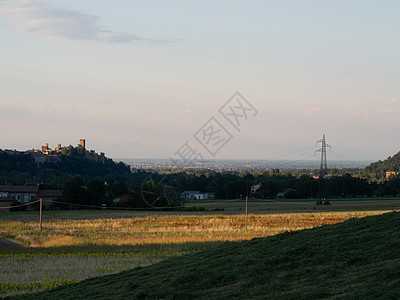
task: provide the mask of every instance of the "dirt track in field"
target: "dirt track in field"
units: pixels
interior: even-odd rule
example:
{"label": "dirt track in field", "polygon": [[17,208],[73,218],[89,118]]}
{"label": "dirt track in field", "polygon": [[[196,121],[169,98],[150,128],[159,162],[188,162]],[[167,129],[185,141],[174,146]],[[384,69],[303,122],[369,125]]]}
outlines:
{"label": "dirt track in field", "polygon": [[23,247],[23,245],[13,241],[3,238],[0,237],[0,247],[4,247],[8,248],[15,247]]}

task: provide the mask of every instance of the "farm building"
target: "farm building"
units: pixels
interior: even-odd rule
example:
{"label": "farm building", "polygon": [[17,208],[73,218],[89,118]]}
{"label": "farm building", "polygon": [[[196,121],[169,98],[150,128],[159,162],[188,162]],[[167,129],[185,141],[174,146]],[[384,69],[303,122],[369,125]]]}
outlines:
{"label": "farm building", "polygon": [[129,201],[129,194],[125,194],[114,198],[112,201],[114,202],[112,203],[119,204],[128,203]]}
{"label": "farm building", "polygon": [[0,209],[3,207],[9,207],[16,201],[22,204],[24,204],[37,199],[37,200],[42,199],[45,207],[48,207],[54,199],[62,197],[61,191],[57,190],[39,190],[38,186],[34,185],[18,186],[4,185],[0,185]]}
{"label": "farm building", "polygon": [[53,205],[53,201],[62,197],[63,195],[61,191],[59,190],[39,190],[37,195],[36,197],[37,199],[41,199],[43,201],[43,205],[45,209],[48,209],[52,207]]}
{"label": "farm building", "polygon": [[182,194],[182,198],[189,199],[203,200],[208,199],[208,193],[202,193],[199,191],[184,191]]}

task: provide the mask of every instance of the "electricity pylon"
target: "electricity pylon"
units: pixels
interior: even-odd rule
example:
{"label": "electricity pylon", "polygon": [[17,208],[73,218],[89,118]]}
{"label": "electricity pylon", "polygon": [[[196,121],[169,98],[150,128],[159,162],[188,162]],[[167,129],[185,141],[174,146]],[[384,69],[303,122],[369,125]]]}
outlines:
{"label": "electricity pylon", "polygon": [[327,172],[327,165],[326,150],[327,148],[331,149],[331,146],[326,143],[325,134],[323,134],[323,136],[321,140],[317,141],[317,146],[320,142],[322,147],[314,152],[321,152],[321,160],[319,178],[319,200],[317,201],[317,205],[323,204],[330,205],[330,203],[327,199],[327,186],[325,176],[326,178]]}

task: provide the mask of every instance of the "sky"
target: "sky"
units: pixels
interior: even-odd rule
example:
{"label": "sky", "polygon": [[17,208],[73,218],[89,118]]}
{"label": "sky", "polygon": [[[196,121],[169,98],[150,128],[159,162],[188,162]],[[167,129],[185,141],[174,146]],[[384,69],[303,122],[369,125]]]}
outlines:
{"label": "sky", "polygon": [[[398,21],[400,2],[383,0],[279,1],[211,1],[51,0],[47,1],[25,0],[0,0],[0,148],[23,150],[38,148],[48,142],[52,149],[58,144],[77,145],[80,138],[85,138],[87,148],[106,153],[110,158],[168,158],[182,155],[183,147],[206,158],[229,159],[301,159],[314,156],[315,144],[325,133],[328,144],[332,146],[327,159],[360,160],[382,160],[400,151],[399,131],[400,95],[400,43]],[[241,100],[247,108],[236,120],[236,126],[220,111],[222,107],[236,109]],[[226,139],[215,146],[204,142],[206,128],[217,131],[217,124]],[[238,91],[242,100],[232,98]]]}

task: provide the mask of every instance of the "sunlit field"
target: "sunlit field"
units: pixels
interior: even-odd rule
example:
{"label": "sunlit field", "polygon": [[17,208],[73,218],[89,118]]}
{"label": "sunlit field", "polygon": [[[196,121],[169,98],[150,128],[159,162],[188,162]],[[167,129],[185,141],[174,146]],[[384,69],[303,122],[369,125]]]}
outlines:
{"label": "sunlit field", "polygon": [[191,216],[153,216],[130,218],[110,219],[72,220],[44,221],[40,232],[38,220],[29,222],[0,220],[0,234],[4,237],[12,238],[30,247],[86,246],[91,245],[103,246],[108,245],[118,245],[171,244],[194,242],[213,242],[247,240],[253,238],[270,236],[287,231],[298,230],[342,222],[350,218],[356,218],[383,213],[381,212],[340,212],[336,213],[289,214],[269,215],[248,215],[247,228],[245,215],[213,215]]}

